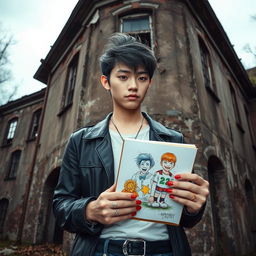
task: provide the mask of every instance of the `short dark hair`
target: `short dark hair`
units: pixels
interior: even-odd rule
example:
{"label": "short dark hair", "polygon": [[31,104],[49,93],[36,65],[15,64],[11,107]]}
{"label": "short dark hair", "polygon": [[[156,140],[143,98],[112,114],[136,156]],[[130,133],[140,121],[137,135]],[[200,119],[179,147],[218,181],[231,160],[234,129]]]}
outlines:
{"label": "short dark hair", "polygon": [[141,153],[136,157],[135,161],[136,159],[136,163],[138,167],[142,161],[150,161],[150,168],[152,168],[155,164],[155,162],[151,154],[149,153]]}
{"label": "short dark hair", "polygon": [[110,73],[117,63],[123,63],[131,68],[136,69],[140,66],[144,67],[148,73],[151,79],[153,76],[156,66],[156,59],[151,49],[147,46],[142,43],[137,39],[129,34],[119,33],[115,33],[110,37],[107,45],[103,54],[100,58],[100,63],[103,76],[104,74],[109,80],[110,76]]}

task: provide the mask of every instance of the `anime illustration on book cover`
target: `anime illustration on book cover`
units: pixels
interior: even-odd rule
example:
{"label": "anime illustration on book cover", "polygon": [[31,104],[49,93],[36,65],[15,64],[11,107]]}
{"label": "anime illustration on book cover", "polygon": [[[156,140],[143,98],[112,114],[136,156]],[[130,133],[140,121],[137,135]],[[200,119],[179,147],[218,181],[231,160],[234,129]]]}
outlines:
{"label": "anime illustration on book cover", "polygon": [[179,223],[183,207],[184,206],[174,201],[169,197],[170,191],[170,183],[175,180],[175,175],[186,172],[191,172],[195,158],[197,149],[195,145],[164,142],[143,141],[130,139],[126,139],[124,143],[119,165],[119,169],[117,177],[117,191],[136,193],[137,199],[142,201],[142,208],[133,219],[157,222],[161,222],[173,225],[179,225]]}
{"label": "anime illustration on book cover", "polygon": [[137,156],[135,160],[139,170],[128,180],[124,183],[124,187],[123,192],[135,192],[140,200],[147,203],[147,205],[156,208],[169,208],[165,200],[168,190],[169,186],[167,184],[168,181],[174,180],[174,176],[171,171],[174,167],[176,162],[176,157],[173,153],[167,152],[161,156],[160,164],[162,167],[162,169],[157,171],[153,174],[149,170],[155,165],[155,161],[150,153],[141,153]]}

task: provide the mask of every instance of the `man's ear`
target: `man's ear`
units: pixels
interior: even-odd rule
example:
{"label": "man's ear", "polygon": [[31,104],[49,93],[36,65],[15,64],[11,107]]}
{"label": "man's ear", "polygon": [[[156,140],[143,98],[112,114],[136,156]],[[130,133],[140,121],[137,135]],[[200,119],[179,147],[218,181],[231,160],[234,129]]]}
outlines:
{"label": "man's ear", "polygon": [[109,81],[108,80],[107,76],[103,75],[101,75],[101,83],[104,88],[109,91],[110,89]]}

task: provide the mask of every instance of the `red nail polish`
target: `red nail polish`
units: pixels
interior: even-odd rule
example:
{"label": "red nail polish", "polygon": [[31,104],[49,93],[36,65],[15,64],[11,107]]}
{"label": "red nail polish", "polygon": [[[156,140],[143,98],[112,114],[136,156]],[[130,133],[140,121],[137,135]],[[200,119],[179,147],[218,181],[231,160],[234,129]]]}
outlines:
{"label": "red nail polish", "polygon": [[169,197],[172,199],[176,198],[173,196],[175,195],[170,194]]}
{"label": "red nail polish", "polygon": [[133,199],[137,198],[137,194],[135,193],[134,193],[131,195],[131,199]]}
{"label": "red nail polish", "polygon": [[177,174],[179,175],[175,175],[175,179],[180,179],[181,177],[181,175]]}
{"label": "red nail polish", "polygon": [[130,215],[135,216],[136,214],[136,212],[134,212]]}
{"label": "red nail polish", "polygon": [[136,200],[136,204],[139,205],[143,202],[140,200]]}
{"label": "red nail polish", "polygon": [[167,180],[166,185],[171,186],[173,186],[173,181],[168,181]]}
{"label": "red nail polish", "polygon": [[137,211],[141,209],[141,206],[136,206],[136,209]]}
{"label": "red nail polish", "polygon": [[166,189],[165,191],[168,193],[172,193],[173,191],[173,189]]}

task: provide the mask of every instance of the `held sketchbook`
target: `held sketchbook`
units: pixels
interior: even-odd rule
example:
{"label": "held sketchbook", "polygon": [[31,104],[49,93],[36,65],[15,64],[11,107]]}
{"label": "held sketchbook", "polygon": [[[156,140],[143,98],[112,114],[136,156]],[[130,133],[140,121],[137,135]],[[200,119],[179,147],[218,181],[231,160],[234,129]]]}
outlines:
{"label": "held sketchbook", "polygon": [[175,180],[174,176],[178,174],[192,171],[193,166],[197,150],[196,146],[192,144],[187,144],[152,141],[146,141],[131,139],[125,139],[122,150],[120,160],[117,179],[117,186],[116,191],[131,192],[135,192],[138,197],[136,198],[142,201],[141,208],[133,219],[163,223],[171,225],[179,225],[180,220],[183,208],[183,205],[175,202],[170,198],[167,190],[169,187],[166,183],[169,181]]}

